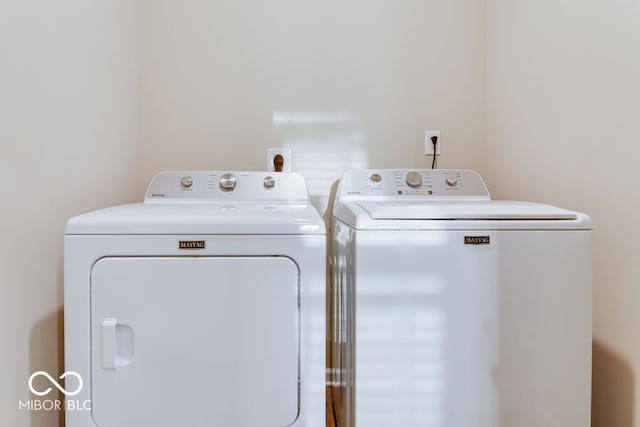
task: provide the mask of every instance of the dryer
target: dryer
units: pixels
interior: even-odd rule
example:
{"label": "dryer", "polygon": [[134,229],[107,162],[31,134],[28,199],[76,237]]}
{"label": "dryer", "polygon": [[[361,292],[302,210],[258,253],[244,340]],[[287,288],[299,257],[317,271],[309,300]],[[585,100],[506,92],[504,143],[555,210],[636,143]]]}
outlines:
{"label": "dryer", "polygon": [[469,170],[369,170],[351,170],[342,177],[337,193],[332,222],[329,373],[330,399],[337,425],[344,427],[420,426],[447,427],[520,427],[543,426],[584,427],[590,424],[592,319],[591,222],[587,215],[547,205],[523,202],[493,201],[480,175]]}
{"label": "dryer", "polygon": [[311,205],[303,177],[295,173],[225,172],[163,172],[152,178],[143,203],[116,206],[69,219],[65,237],[65,370],[78,373],[83,382],[80,392],[67,398],[66,426],[71,427],[174,426],[276,426],[325,427],[325,228],[322,219]]}

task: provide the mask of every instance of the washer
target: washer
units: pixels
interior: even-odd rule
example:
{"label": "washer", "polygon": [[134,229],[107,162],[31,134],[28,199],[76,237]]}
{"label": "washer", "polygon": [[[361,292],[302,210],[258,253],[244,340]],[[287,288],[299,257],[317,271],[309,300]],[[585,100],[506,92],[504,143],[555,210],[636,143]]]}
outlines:
{"label": "washer", "polygon": [[71,427],[174,426],[283,426],[325,427],[325,280],[326,240],[324,223],[311,204],[303,177],[294,173],[222,172],[163,172],[153,178],[143,203],[116,206],[72,218],[67,224],[65,242],[65,368],[78,374],[84,384],[67,385],[68,390],[80,388],[79,394],[67,397],[66,426]]}
{"label": "washer", "polygon": [[592,321],[591,222],[587,215],[541,204],[492,200],[479,174],[466,170],[370,170],[347,171],[338,187],[332,222],[329,382],[332,413],[341,427],[425,426],[446,427],[517,427],[544,426],[585,427],[590,421]]}

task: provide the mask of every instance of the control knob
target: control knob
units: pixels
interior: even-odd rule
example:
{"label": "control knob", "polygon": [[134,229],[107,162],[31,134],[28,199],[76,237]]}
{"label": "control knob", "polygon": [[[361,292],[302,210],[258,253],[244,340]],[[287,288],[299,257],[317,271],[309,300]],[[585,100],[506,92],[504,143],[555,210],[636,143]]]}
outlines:
{"label": "control knob", "polygon": [[193,178],[190,176],[185,176],[181,178],[180,183],[183,188],[189,188],[192,186],[193,182]]}
{"label": "control knob", "polygon": [[406,176],[405,181],[407,185],[413,188],[417,188],[421,186],[422,184],[422,176],[419,172],[413,171],[409,171]]}
{"label": "control knob", "polygon": [[229,192],[234,190],[236,186],[237,180],[236,176],[232,174],[229,173],[223,174],[220,179],[220,187],[222,191]]}
{"label": "control knob", "polygon": [[263,184],[264,188],[269,189],[270,189],[274,188],[275,184],[275,179],[271,176],[266,176],[263,181]]}
{"label": "control knob", "polygon": [[446,184],[451,187],[452,187],[456,186],[458,182],[458,178],[455,176],[453,176],[447,175],[445,179]]}
{"label": "control knob", "polygon": [[369,181],[371,185],[376,186],[381,184],[382,178],[380,174],[374,173],[369,177]]}

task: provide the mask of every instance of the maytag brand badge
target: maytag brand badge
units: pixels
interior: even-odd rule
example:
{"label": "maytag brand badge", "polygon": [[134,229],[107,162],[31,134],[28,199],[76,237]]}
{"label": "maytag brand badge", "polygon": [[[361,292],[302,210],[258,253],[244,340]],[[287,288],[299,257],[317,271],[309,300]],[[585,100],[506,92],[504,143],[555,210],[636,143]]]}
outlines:
{"label": "maytag brand badge", "polygon": [[465,235],[464,240],[465,245],[486,245],[490,244],[490,236],[466,236]]}
{"label": "maytag brand badge", "polygon": [[201,249],[205,249],[205,241],[201,240],[203,241],[179,241],[179,249],[186,249],[190,250]]}

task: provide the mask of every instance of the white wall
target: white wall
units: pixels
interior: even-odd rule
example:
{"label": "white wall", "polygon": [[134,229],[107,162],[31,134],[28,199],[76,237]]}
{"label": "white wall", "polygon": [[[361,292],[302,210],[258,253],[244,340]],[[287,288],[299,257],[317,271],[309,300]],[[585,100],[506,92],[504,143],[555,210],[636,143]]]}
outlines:
{"label": "white wall", "polygon": [[200,0],[140,0],[142,145],[145,153],[143,167],[146,178],[163,169],[265,169],[266,147],[293,147],[293,168],[306,174],[312,193],[322,199],[333,181],[348,167],[425,167],[430,163],[424,155],[424,130],[441,129],[447,155],[441,164],[481,167],[484,97],[484,3],[476,0],[421,1],[255,0],[220,1]]}
{"label": "white wall", "polygon": [[637,164],[640,148],[640,2],[628,0],[599,1],[593,0],[487,0],[487,120],[485,174],[494,196],[550,202],[589,213],[594,221],[594,362],[593,426],[640,427],[640,396],[637,376],[640,369],[640,309],[640,269],[638,245],[640,230],[636,224],[640,203],[637,187],[640,182],[640,169]]}
{"label": "white wall", "polygon": [[83,0],[1,0],[0,5],[0,181],[3,187],[0,218],[0,273],[0,426],[58,426],[59,415],[54,412],[18,411],[18,401],[31,399],[27,385],[28,375],[37,370],[45,370],[55,376],[62,372],[62,249],[64,225],[70,216],[92,209],[139,198],[137,190],[139,175],[137,76],[136,3],[126,0],[101,0],[88,2]]}

